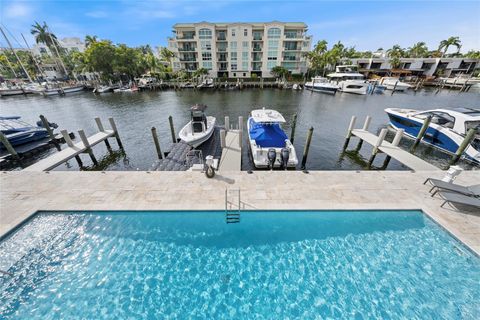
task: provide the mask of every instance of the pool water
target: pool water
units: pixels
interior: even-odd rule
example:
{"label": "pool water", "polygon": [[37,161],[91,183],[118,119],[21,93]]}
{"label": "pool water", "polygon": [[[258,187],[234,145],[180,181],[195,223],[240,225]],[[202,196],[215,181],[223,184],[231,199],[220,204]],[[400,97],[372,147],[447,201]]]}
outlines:
{"label": "pool water", "polygon": [[419,211],[275,211],[243,212],[239,224],[226,224],[224,212],[122,212],[40,213],[0,242],[0,269],[10,272],[14,276],[0,275],[0,319],[161,319],[165,318],[294,319],[332,318],[339,319],[418,319],[480,319],[480,259]]}

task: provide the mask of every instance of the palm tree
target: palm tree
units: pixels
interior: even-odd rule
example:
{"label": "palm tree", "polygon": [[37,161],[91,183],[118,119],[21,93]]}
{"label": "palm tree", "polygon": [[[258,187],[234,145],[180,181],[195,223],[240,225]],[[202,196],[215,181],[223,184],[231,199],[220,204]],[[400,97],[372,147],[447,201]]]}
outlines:
{"label": "palm tree", "polygon": [[457,49],[457,54],[460,50],[461,46],[461,41],[458,36],[454,37],[452,36],[445,40],[443,40],[441,41],[439,46],[438,49],[440,52],[443,48],[442,58],[445,55],[448,50],[450,46],[455,46]]}
{"label": "palm tree", "polygon": [[88,47],[92,44],[97,42],[98,41],[98,37],[94,35],[95,36],[86,35],[85,40],[85,46]]}
{"label": "palm tree", "polygon": [[399,67],[401,63],[400,57],[401,58],[405,57],[405,52],[403,48],[402,48],[398,45],[394,45],[392,48],[387,50],[388,56],[390,61],[389,61],[393,69],[395,69]]}
{"label": "palm tree", "polygon": [[50,33],[47,25],[44,21],[42,25],[35,21],[35,25],[32,25],[31,34],[35,36],[36,43],[42,43],[46,45],[49,49],[55,45],[58,47],[58,41],[56,36],[52,33]]}
{"label": "palm tree", "polygon": [[408,48],[408,53],[409,57],[415,58],[419,58],[428,56],[429,50],[428,52],[428,47],[427,47],[425,42],[417,42],[417,43],[412,46],[413,47]]}

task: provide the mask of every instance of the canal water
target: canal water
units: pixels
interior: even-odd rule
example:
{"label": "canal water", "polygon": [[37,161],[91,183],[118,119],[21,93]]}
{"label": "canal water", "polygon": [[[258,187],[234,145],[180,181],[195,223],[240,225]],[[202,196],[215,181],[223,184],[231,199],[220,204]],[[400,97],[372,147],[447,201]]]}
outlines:
{"label": "canal water", "polygon": [[[217,117],[217,121],[223,125],[225,115],[229,115],[232,123],[237,123],[238,116],[243,116],[245,122],[251,109],[264,107],[273,108],[282,113],[289,123],[283,126],[290,136],[290,121],[296,112],[298,116],[294,144],[300,159],[304,148],[307,131],[310,127],[315,128],[307,162],[307,169],[316,170],[364,170],[372,148],[365,144],[359,153],[351,151],[341,153],[351,115],[357,115],[357,127],[361,127],[367,114],[373,117],[369,130],[375,133],[388,125],[388,118],[383,110],[388,107],[398,107],[424,110],[434,108],[479,107],[479,94],[471,92],[463,93],[456,91],[443,90],[436,95],[434,89],[428,89],[415,92],[360,96],[346,93],[337,93],[335,96],[307,91],[299,91],[272,89],[246,89],[241,91],[153,91],[134,93],[111,93],[98,95],[88,92],[53,97],[33,96],[17,96],[0,99],[0,116],[17,115],[29,123],[36,123],[40,114],[45,115],[49,121],[57,123],[60,128],[75,132],[79,129],[84,129],[88,136],[97,132],[94,118],[98,116],[103,119],[106,128],[108,124],[108,117],[114,117],[125,148],[125,155],[120,152],[109,154],[103,144],[95,147],[94,152],[100,162],[99,167],[93,168],[88,156],[82,156],[83,164],[93,170],[149,170],[156,159],[156,154],[150,129],[155,126],[159,135],[161,145],[164,151],[171,142],[168,116],[172,115],[177,133],[189,120],[189,107],[196,103],[206,104],[208,114]],[[446,166],[450,157],[430,147],[423,145],[417,149],[416,154],[437,166]],[[244,137],[242,163],[242,170],[248,170],[253,168],[248,152],[246,137]],[[60,166],[54,170],[79,170],[75,160],[71,160],[66,164]],[[388,166],[389,170],[405,170],[409,169],[392,159]],[[380,168],[385,157],[380,154],[373,165]],[[39,155],[34,160],[45,157],[54,152],[54,148]],[[408,148],[412,142],[407,139],[402,139],[401,147]],[[355,149],[357,140],[352,138],[349,149]],[[472,168],[468,163],[460,163],[463,167]],[[116,143],[112,140],[111,145],[116,147]]]}

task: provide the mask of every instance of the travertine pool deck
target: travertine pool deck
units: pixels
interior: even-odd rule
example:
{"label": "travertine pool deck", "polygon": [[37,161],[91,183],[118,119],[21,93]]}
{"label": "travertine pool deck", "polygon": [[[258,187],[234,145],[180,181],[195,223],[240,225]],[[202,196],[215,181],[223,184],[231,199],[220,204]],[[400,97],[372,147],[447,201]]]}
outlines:
{"label": "travertine pool deck", "polygon": [[[5,234],[38,210],[139,210],[224,209],[224,188],[241,189],[242,201],[251,209],[421,209],[473,250],[480,255],[480,212],[474,209],[462,208],[461,212],[448,206],[440,208],[442,201],[439,197],[430,198],[429,187],[422,184],[427,177],[443,178],[444,172],[374,171],[312,171],[308,174],[297,171],[257,171],[252,174],[245,172],[218,172],[214,179],[207,179],[204,174],[197,172],[62,172],[17,172],[0,172],[0,236]],[[456,183],[468,185],[480,183],[480,171],[465,171],[457,178]]]}

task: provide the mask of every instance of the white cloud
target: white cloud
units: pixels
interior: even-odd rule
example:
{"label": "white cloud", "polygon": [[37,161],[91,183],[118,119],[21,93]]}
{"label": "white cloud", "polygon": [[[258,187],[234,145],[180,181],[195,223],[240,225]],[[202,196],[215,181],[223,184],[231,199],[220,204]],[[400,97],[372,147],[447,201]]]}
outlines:
{"label": "white cloud", "polygon": [[8,18],[21,18],[28,17],[32,11],[30,7],[23,3],[12,3],[12,4],[5,7],[5,17]]}
{"label": "white cloud", "polygon": [[86,16],[94,18],[104,18],[108,16],[108,14],[104,11],[92,11],[85,13]]}

